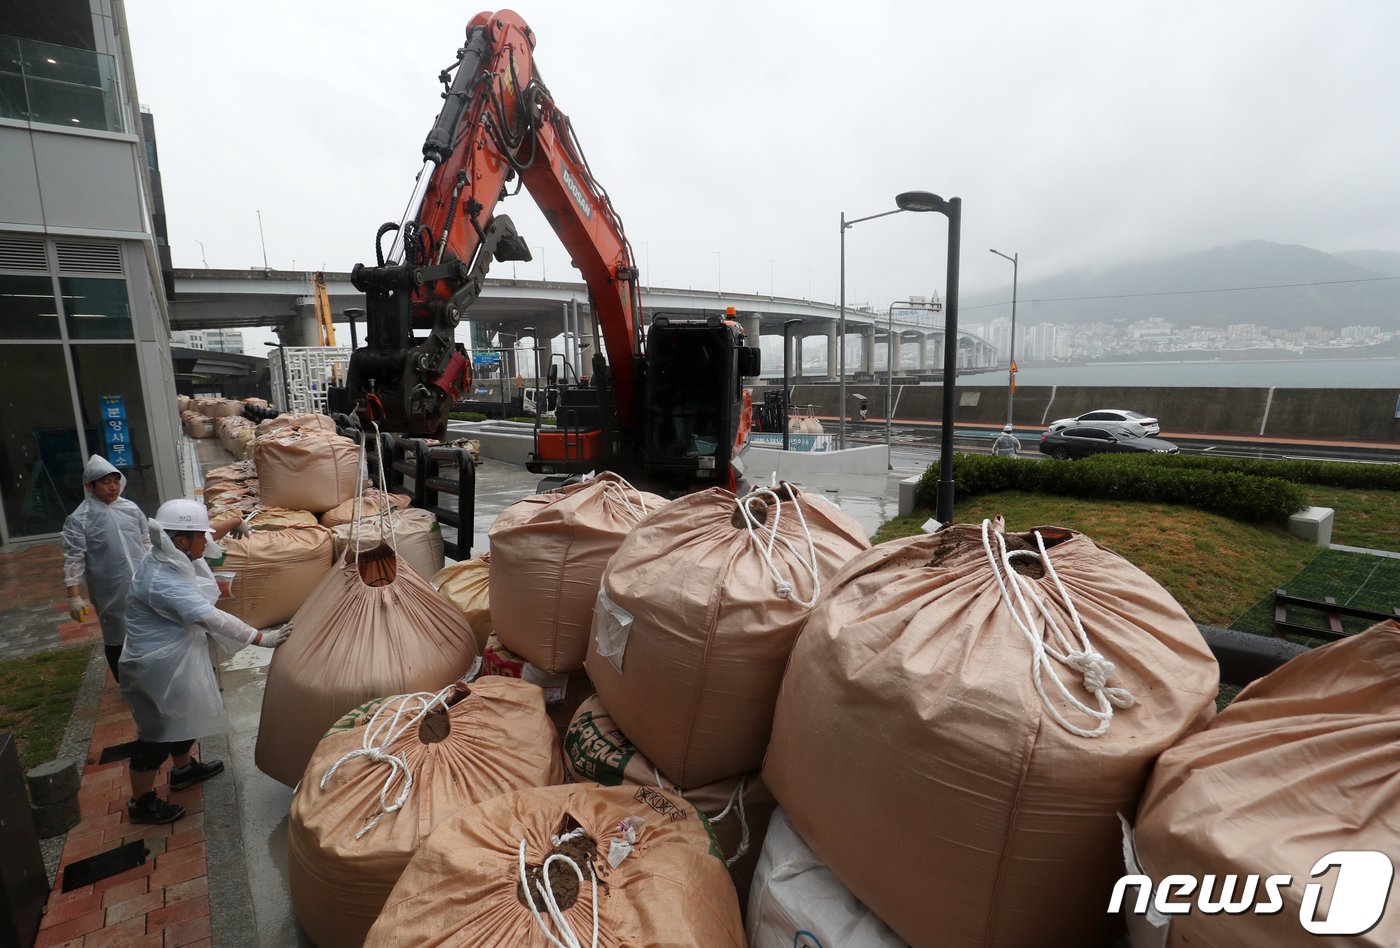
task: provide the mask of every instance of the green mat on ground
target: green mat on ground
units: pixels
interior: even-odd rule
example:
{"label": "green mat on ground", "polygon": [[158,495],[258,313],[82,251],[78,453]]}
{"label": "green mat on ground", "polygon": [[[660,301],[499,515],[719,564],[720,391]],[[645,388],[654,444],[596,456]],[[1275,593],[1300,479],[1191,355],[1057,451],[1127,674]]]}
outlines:
{"label": "green mat on ground", "polygon": [[[1333,597],[1338,604],[1385,612],[1400,605],[1400,558],[1382,557],[1369,554],[1325,550],[1282,587],[1291,595],[1321,600],[1327,596]],[[1274,620],[1273,590],[1231,624],[1231,628],[1266,635],[1271,634]],[[1289,621],[1325,628],[1326,620],[1322,613],[1299,606],[1290,606]],[[1350,633],[1362,632],[1373,623],[1366,619],[1342,617],[1343,630]]]}

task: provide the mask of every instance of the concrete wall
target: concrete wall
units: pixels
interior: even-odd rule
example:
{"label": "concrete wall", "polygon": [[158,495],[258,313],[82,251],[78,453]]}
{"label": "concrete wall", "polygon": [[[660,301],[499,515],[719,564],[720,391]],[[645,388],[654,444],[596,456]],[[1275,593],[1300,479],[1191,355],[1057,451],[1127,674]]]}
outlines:
{"label": "concrete wall", "polygon": [[[1019,387],[1015,396],[1015,423],[1018,427],[1035,428],[1097,408],[1127,408],[1160,418],[1163,434],[1219,434],[1319,440],[1400,443],[1400,418],[1396,418],[1400,389],[1334,389],[1058,386]],[[957,386],[957,422],[998,426],[1006,422],[1007,392],[1005,386]],[[895,387],[895,418],[907,421],[941,421],[942,387],[938,385]],[[838,415],[839,387],[834,384],[801,384],[794,386],[794,405],[813,404],[820,415]],[[884,419],[885,388],[847,382],[848,409],[852,418],[858,405],[851,393],[867,395],[870,419]],[[761,403],[764,386],[754,387],[754,403]]]}

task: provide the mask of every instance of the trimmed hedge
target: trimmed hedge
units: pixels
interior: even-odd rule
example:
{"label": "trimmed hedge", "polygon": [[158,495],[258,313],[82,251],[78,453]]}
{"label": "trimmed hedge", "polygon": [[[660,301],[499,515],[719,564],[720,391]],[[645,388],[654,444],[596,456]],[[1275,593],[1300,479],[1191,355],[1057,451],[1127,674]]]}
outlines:
{"label": "trimmed hedge", "polygon": [[1378,464],[1309,460],[1273,460],[1205,455],[1171,455],[1139,458],[1124,456],[1140,460],[1159,461],[1168,467],[1210,470],[1276,478],[1296,483],[1345,488],[1400,491],[1400,464]]}
{"label": "trimmed hedge", "polygon": [[[1076,462],[1041,462],[979,454],[955,454],[954,478],[958,494],[965,496],[1009,490],[1019,490],[1085,498],[1171,503],[1218,513],[1238,520],[1280,522],[1308,505],[1303,488],[1280,478],[1160,462],[1176,460],[1159,455],[1151,456],[1105,455]],[[918,487],[918,501],[927,506],[936,506],[939,471],[935,464],[926,471]]]}

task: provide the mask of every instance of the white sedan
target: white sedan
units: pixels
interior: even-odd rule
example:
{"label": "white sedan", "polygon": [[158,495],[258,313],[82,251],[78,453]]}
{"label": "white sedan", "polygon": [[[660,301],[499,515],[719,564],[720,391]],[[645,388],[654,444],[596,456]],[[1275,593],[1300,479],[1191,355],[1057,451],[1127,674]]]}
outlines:
{"label": "white sedan", "polygon": [[1153,437],[1159,435],[1160,429],[1158,419],[1133,411],[1118,409],[1103,409],[1085,413],[1073,418],[1066,418],[1054,421],[1048,427],[1047,432],[1054,433],[1074,425],[1089,424],[1105,428],[1110,428],[1128,433],[1133,437]]}

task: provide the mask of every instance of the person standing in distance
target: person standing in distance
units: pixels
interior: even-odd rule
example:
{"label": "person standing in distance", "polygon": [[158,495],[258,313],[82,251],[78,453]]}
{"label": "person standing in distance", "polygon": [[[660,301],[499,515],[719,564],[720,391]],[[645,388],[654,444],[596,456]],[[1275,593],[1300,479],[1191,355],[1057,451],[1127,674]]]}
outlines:
{"label": "person standing in distance", "polygon": [[1017,457],[1019,453],[1020,445],[1019,440],[1013,435],[1013,426],[1008,423],[1003,427],[1002,432],[995,440],[992,449],[992,453],[997,456]]}
{"label": "person standing in distance", "polygon": [[227,729],[222,700],[207,646],[209,636],[236,650],[251,644],[275,649],[290,633],[290,624],[261,632],[214,606],[220,595],[216,580],[203,557],[212,532],[205,506],[197,501],[181,499],[165,502],[149,522],[150,553],[141,561],[132,579],[127,601],[125,647],[120,660],[120,689],[136,720],[138,738],[130,758],[131,797],[126,805],[130,822],[166,824],[183,816],[184,807],[160,799],[154,789],[157,772],[168,755],[175,761],[169,777],[170,790],[179,791],[223,771],[221,760],[202,761],[190,756],[194,740]]}
{"label": "person standing in distance", "polygon": [[82,471],[86,498],[66,519],[63,526],[64,580],[69,600],[69,613],[74,622],[86,621],[89,604],[82,596],[80,586],[85,582],[100,623],[107,663],[116,679],[125,635],[125,604],[132,575],[150,548],[146,516],[134,502],[121,496],[126,484],[126,477],[104,457],[93,454]]}

